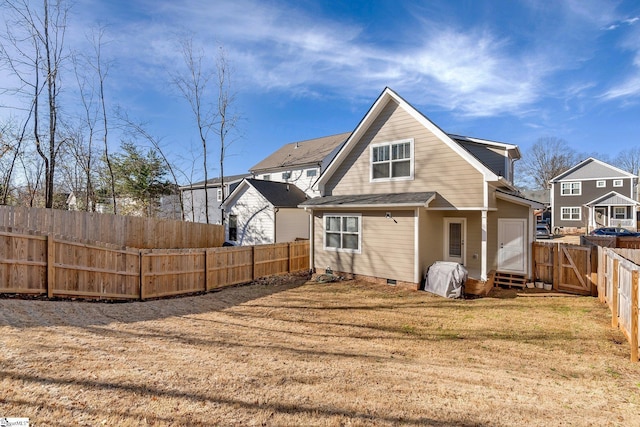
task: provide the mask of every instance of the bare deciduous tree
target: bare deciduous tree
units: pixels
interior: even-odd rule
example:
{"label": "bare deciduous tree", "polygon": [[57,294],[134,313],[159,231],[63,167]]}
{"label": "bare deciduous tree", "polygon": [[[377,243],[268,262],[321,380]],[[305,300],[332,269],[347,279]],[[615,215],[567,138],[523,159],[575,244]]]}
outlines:
{"label": "bare deciduous tree", "polygon": [[[202,147],[202,154],[204,181],[204,198],[206,223],[210,221],[209,206],[208,181],[209,134],[213,131],[217,135],[219,146],[219,178],[224,198],[224,165],[228,147],[234,140],[229,136],[237,129],[238,116],[232,111],[235,101],[235,95],[232,90],[231,79],[232,72],[224,50],[221,46],[216,54],[214,68],[208,71],[204,62],[206,58],[203,51],[194,52],[193,40],[182,41],[182,52],[186,70],[185,75],[172,75],[174,85],[178,88],[181,94],[189,103],[197,126],[198,134]],[[213,78],[216,84],[215,91],[208,86]],[[224,222],[224,215],[221,211],[221,221]]]}
{"label": "bare deciduous tree", "polygon": [[[8,67],[20,81],[20,85],[14,90],[17,94],[30,96],[33,111],[32,118],[33,139],[44,166],[45,188],[45,207],[53,207],[56,160],[62,141],[58,134],[58,114],[59,110],[58,99],[61,88],[61,74],[66,57],[65,48],[66,19],[69,8],[64,0],[49,1],[43,0],[43,8],[39,9],[26,0],[16,0],[2,2],[3,9],[10,15],[10,22],[4,35],[0,53]],[[41,97],[46,104],[43,109],[40,105]]]}
{"label": "bare deciduous tree", "polygon": [[633,174],[637,175],[640,171],[640,147],[635,147],[631,148],[621,151],[615,159],[614,164],[621,169]]}
{"label": "bare deciduous tree", "polygon": [[523,159],[515,165],[519,169],[518,180],[519,185],[533,189],[548,189],[550,180],[572,167],[579,161],[579,157],[575,150],[568,146],[567,142],[562,139],[554,137],[543,137],[538,139],[534,145],[524,153]]}
{"label": "bare deciduous tree", "polygon": [[213,78],[213,73],[207,73],[203,68],[204,53],[202,51],[198,52],[194,52],[193,41],[190,39],[181,42],[183,59],[187,69],[185,75],[177,74],[172,75],[173,82],[190,106],[195,120],[199,138],[202,146],[202,155],[204,180],[205,215],[207,225],[209,221],[208,178],[208,169],[207,165],[208,155],[208,136],[215,119],[215,113],[206,100],[209,81]]}

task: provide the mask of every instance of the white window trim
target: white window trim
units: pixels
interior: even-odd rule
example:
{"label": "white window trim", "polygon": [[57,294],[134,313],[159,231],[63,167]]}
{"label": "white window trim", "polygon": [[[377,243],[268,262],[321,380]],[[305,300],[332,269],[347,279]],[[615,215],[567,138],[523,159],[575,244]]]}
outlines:
{"label": "white window trim", "polygon": [[[581,195],[582,183],[579,181],[573,181],[569,182],[562,182],[561,185],[561,190],[560,192],[561,196],[579,196]],[[574,194],[573,191],[573,185],[574,185],[577,184],[577,186],[578,192]],[[569,189],[569,193],[565,193],[565,185],[567,185]]]}
{"label": "white window trim", "polygon": [[596,187],[598,188],[602,188],[606,187],[606,180],[598,180],[596,183]]}
{"label": "white window trim", "polygon": [[[414,148],[414,138],[409,138],[407,139],[397,140],[393,141],[373,144],[370,145],[370,157],[369,161],[370,181],[371,183],[397,181],[414,180],[414,161],[415,157]],[[398,144],[406,143],[410,143],[410,172],[409,176],[403,177],[373,178],[373,152],[375,147],[385,146],[389,146],[390,152],[393,145]],[[391,168],[392,160],[389,161],[390,167],[390,174],[391,172]]]}
{"label": "white window trim", "polygon": [[[323,231],[323,247],[325,251],[329,251],[338,252],[360,254],[362,253],[362,232],[363,228],[362,219],[362,215],[353,213],[323,213],[322,227]],[[331,247],[327,247],[326,237],[327,233],[326,228],[326,217],[358,217],[358,250],[351,249],[347,249]]]}
{"label": "white window trim", "polygon": [[[583,210],[579,207],[561,207],[561,220],[564,221],[580,221],[582,220],[581,215]],[[578,213],[578,217],[577,219],[573,218],[571,218],[571,210],[574,210],[572,209],[577,209]],[[569,218],[565,218],[565,210],[567,210],[569,214]]]}
{"label": "white window trim", "polygon": [[[613,219],[628,219],[627,216],[627,208],[624,206],[614,206],[613,209]],[[617,215],[620,210],[622,210],[623,217],[619,218]]]}
{"label": "white window trim", "polygon": [[306,170],[306,176],[309,177],[313,177],[317,176],[317,170],[315,169],[310,169]]}
{"label": "white window trim", "polygon": [[623,187],[623,180],[621,179],[617,179],[613,180],[613,187]]}

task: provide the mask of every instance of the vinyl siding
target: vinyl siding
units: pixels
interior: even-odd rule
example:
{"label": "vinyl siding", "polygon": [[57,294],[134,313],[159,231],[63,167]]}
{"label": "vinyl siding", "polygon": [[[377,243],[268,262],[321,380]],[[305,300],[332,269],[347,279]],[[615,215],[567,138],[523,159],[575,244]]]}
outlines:
{"label": "vinyl siding", "polygon": [[[237,216],[238,228],[237,239],[237,244],[242,245],[252,245],[274,243],[274,215],[273,206],[259,193],[252,186],[247,186],[245,190],[237,196],[234,203],[228,207],[227,213]],[[228,235],[228,223],[227,225],[227,237]]]}
{"label": "vinyl siding", "polygon": [[[397,105],[394,101],[390,101],[338,168],[329,180],[325,188],[325,195],[345,195],[354,194],[434,191],[438,192],[439,196],[430,206],[478,207],[483,205],[483,178],[482,174],[448,146]],[[414,139],[414,179],[383,182],[370,182],[370,144],[390,142],[409,138]]]}
{"label": "vinyl siding", "polygon": [[315,268],[320,269],[330,268],[337,271],[414,283],[414,211],[390,211],[393,219],[385,218],[385,211],[350,211],[332,211],[326,213],[361,214],[362,228],[361,242],[362,246],[360,254],[333,251],[324,249],[324,227],[322,211],[314,211],[315,243]]}
{"label": "vinyl siding", "polygon": [[[552,187],[554,204],[552,211],[554,227],[585,227],[587,219],[585,215],[587,211],[584,208],[581,221],[569,221],[561,219],[561,207],[580,207],[602,196],[614,191],[627,197],[633,198],[632,191],[632,178],[624,178],[622,187],[613,187],[613,179],[605,179],[606,183],[605,187],[597,188],[597,179],[580,181],[564,180],[560,182],[554,183]],[[581,195],[565,196],[561,195],[561,186],[562,182],[581,182]]]}
{"label": "vinyl siding", "polygon": [[280,208],[276,214],[276,243],[294,241],[297,239],[309,239],[309,214],[302,209],[292,208]]}

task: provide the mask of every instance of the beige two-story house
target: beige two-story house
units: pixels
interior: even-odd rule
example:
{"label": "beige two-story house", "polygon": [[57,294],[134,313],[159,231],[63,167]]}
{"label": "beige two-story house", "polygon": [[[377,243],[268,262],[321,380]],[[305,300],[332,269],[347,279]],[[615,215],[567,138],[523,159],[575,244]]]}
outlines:
{"label": "beige two-story house", "polygon": [[465,265],[472,280],[485,281],[492,270],[530,276],[530,244],[534,238],[533,209],[542,205],[519,196],[513,184],[513,163],[521,156],[517,146],[479,139],[447,134],[392,90],[386,87],[318,180],[319,196],[300,204],[311,216],[311,266],[318,271],[328,270],[418,289],[428,267],[436,261],[453,261]]}

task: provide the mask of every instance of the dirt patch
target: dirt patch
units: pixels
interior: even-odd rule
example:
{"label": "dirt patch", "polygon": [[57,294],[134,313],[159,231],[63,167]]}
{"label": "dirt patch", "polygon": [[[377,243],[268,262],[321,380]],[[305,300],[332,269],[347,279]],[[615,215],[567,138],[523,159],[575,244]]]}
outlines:
{"label": "dirt patch", "polygon": [[351,281],[328,283],[286,281],[238,287],[193,297],[125,304],[90,304],[67,301],[0,300],[0,416],[30,417],[32,425],[404,425],[495,426],[528,425],[638,425],[640,421],[640,365],[629,362],[629,347],[621,333],[610,328],[609,309],[593,298],[521,298],[517,296],[451,301],[425,293]]}

